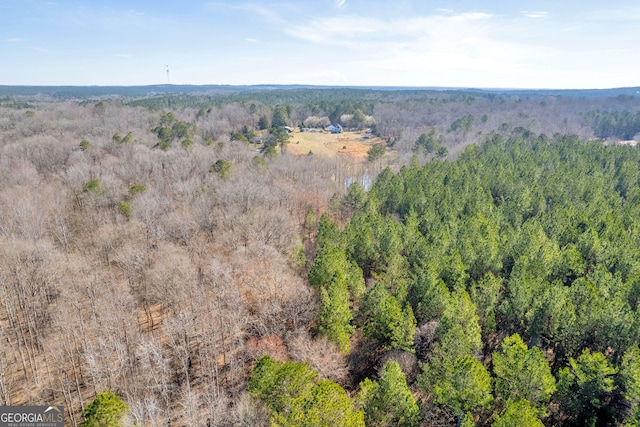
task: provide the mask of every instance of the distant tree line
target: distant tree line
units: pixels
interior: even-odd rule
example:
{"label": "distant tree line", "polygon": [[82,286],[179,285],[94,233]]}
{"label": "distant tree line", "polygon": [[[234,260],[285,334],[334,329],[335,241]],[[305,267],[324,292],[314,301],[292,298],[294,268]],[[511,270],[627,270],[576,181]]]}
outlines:
{"label": "distant tree line", "polygon": [[593,111],[585,114],[584,121],[593,129],[596,136],[605,139],[614,138],[624,140],[630,140],[640,134],[640,112],[635,113],[628,111]]}

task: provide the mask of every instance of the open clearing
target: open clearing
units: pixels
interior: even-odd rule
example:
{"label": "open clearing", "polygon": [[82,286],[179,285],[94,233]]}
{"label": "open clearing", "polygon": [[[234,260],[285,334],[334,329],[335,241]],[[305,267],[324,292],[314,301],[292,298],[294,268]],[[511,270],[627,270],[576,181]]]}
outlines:
{"label": "open clearing", "polygon": [[310,152],[323,155],[332,156],[346,156],[358,161],[366,160],[369,149],[374,145],[380,143],[387,144],[383,139],[373,136],[366,138],[365,131],[349,132],[345,132],[338,134],[333,134],[327,131],[317,132],[301,132],[296,128],[290,135],[291,137],[287,147],[287,151],[293,154],[300,155],[305,155]]}

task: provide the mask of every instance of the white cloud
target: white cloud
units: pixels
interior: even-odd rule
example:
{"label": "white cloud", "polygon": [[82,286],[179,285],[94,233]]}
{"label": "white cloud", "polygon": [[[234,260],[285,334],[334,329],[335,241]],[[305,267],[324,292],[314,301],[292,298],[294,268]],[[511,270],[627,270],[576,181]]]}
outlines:
{"label": "white cloud", "polygon": [[336,7],[340,9],[342,9],[346,7],[347,5],[347,0],[336,0]]}
{"label": "white cloud", "polygon": [[363,35],[379,33],[383,31],[382,24],[380,21],[357,17],[349,16],[333,16],[331,17],[316,19],[295,25],[288,26],[285,30],[286,33],[294,37],[317,43],[342,45],[347,41],[351,39],[358,38]]}
{"label": "white cloud", "polygon": [[629,8],[621,9],[614,6],[606,9],[591,10],[580,13],[579,17],[588,21],[605,22],[621,22],[638,21],[640,18],[640,7]]}
{"label": "white cloud", "polygon": [[121,58],[131,58],[131,56],[132,55],[123,53],[119,53],[117,54],[113,54],[113,56]]}
{"label": "white cloud", "polygon": [[10,38],[4,39],[5,42],[14,43],[18,43],[26,41],[26,39],[18,37],[14,37]]}
{"label": "white cloud", "polygon": [[[455,80],[472,82],[491,79],[501,81],[519,76],[523,77],[537,60],[559,55],[558,50],[527,38],[530,34],[520,25],[515,25],[512,19],[480,12],[454,13],[448,12],[429,15],[409,17],[369,18],[358,15],[341,15],[310,19],[306,22],[299,22],[284,31],[291,36],[318,46],[332,49],[333,69],[340,70],[349,80],[378,79],[365,84],[386,84],[385,79],[403,79],[407,85],[428,85],[435,80],[440,85],[453,85]],[[371,70],[367,74],[361,70]]]}
{"label": "white cloud", "polygon": [[468,22],[484,20],[491,19],[492,15],[486,13],[476,12],[467,12],[469,13],[464,13],[447,16],[447,18],[453,21],[460,22]]}
{"label": "white cloud", "polygon": [[548,17],[549,13],[545,11],[527,11],[525,10],[520,13],[526,17],[535,19],[538,18],[543,18]]}
{"label": "white cloud", "polygon": [[375,51],[381,50],[386,46],[396,49],[400,46],[414,46],[420,48],[437,46],[443,42],[466,40],[480,37],[484,40],[487,33],[491,26],[493,16],[485,13],[464,13],[449,15],[438,15],[391,19],[367,18],[353,15],[335,16],[314,19],[287,27],[286,33],[293,37],[320,44],[331,46],[349,47],[355,49],[360,49],[369,47]]}
{"label": "white cloud", "polygon": [[49,54],[53,53],[52,51],[44,48],[38,47],[31,47],[32,50],[37,52]]}
{"label": "white cloud", "polygon": [[205,4],[205,7],[210,10],[214,11],[221,8],[240,11],[250,13],[264,18],[267,22],[276,23],[281,23],[285,22],[280,16],[279,14],[261,4],[255,3],[241,3],[219,2],[210,2]]}

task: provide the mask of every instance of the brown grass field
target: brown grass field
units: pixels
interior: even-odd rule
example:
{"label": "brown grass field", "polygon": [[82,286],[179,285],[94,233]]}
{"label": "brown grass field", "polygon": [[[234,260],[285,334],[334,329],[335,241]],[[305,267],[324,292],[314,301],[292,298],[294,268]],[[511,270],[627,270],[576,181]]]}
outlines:
{"label": "brown grass field", "polygon": [[357,161],[361,161],[366,160],[368,151],[374,144],[382,143],[386,145],[386,143],[383,139],[373,136],[365,138],[365,131],[348,132],[344,132],[340,134],[332,134],[326,131],[320,132],[300,132],[297,128],[290,135],[291,137],[287,149],[288,152],[296,155],[305,155],[311,152],[315,154],[330,156],[345,156]]}

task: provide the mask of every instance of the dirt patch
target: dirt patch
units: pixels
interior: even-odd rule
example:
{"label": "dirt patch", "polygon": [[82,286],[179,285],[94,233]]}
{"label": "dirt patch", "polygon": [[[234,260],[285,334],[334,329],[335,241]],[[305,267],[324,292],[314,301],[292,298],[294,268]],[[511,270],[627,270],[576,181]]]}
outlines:
{"label": "dirt patch", "polygon": [[275,359],[275,360],[284,361],[288,360],[287,349],[281,338],[275,335],[270,335],[259,339],[254,337],[249,338],[245,345],[245,350],[248,356],[253,359],[256,360],[266,354]]}
{"label": "dirt patch", "polygon": [[385,141],[377,137],[372,136],[367,138],[364,131],[354,132],[345,132],[338,134],[333,134],[327,131],[317,132],[302,132],[296,130],[291,135],[290,141],[287,147],[287,152],[297,155],[306,155],[310,153],[331,156],[341,155],[359,161],[366,160],[369,149],[375,144],[382,143],[386,145]]}

